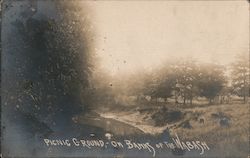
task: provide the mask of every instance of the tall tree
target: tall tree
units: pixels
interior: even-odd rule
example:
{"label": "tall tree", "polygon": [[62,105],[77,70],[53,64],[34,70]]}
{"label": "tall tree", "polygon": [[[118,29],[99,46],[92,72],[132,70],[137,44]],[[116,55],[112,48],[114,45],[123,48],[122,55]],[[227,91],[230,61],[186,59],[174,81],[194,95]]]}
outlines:
{"label": "tall tree", "polygon": [[231,72],[232,80],[232,84],[234,93],[241,97],[243,97],[243,102],[246,103],[247,99],[247,98],[249,95],[250,88],[249,88],[250,83],[249,78],[249,54],[247,53],[241,53],[236,56],[236,60],[235,61],[232,65],[232,74]]}
{"label": "tall tree", "polygon": [[154,96],[158,98],[158,97],[163,98],[167,101],[168,98],[172,96],[172,92],[174,87],[175,81],[175,77],[172,70],[171,69],[168,65],[164,65],[164,66],[160,68],[157,72],[155,79],[155,90],[153,94]]}
{"label": "tall tree", "polygon": [[223,66],[217,64],[211,63],[207,63],[209,64],[204,64],[200,65],[199,76],[199,77],[197,81],[200,92],[200,96],[207,97],[205,98],[209,99],[209,103],[211,104],[213,100],[220,92],[224,86],[226,82],[224,74],[225,70]]}
{"label": "tall tree", "polygon": [[186,104],[186,100],[189,99],[191,104],[192,104],[193,97],[195,90],[197,74],[197,66],[195,61],[191,59],[189,60],[180,60],[180,61],[175,63],[171,66],[173,70],[175,78],[175,93],[179,93],[183,99],[183,102],[184,106]]}

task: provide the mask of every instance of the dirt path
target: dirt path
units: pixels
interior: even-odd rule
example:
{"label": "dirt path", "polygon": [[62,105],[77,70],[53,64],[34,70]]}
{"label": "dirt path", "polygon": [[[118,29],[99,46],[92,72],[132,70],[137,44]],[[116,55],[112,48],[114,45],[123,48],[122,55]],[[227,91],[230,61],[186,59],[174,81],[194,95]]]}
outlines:
{"label": "dirt path", "polygon": [[129,123],[113,118],[105,117],[101,115],[100,116],[90,117],[82,117],[79,119],[79,123],[82,124],[86,124],[100,128],[107,132],[111,133],[118,136],[131,135],[137,135],[144,134],[144,131],[140,129],[135,126],[134,126]]}
{"label": "dirt path", "polygon": [[145,133],[153,135],[159,134],[163,132],[168,126],[168,125],[160,127],[155,127],[152,122],[148,121],[146,123],[143,117],[145,117],[144,115],[135,113],[129,113],[131,114],[120,112],[121,113],[115,112],[110,112],[100,113],[99,111],[100,116],[104,118],[109,119],[116,120],[116,121],[124,123],[139,129]]}

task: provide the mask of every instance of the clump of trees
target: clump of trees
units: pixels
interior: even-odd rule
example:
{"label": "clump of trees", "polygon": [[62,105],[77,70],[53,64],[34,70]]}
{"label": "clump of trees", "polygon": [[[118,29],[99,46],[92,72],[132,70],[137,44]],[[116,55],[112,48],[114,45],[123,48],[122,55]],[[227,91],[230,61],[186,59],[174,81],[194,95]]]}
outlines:
{"label": "clump of trees", "polygon": [[180,99],[184,105],[189,101],[191,105],[194,97],[206,97],[211,104],[215,97],[219,94],[222,89],[226,84],[226,78],[224,74],[224,67],[220,65],[211,63],[204,64],[200,64],[193,60],[180,60],[176,62],[171,62],[163,67],[152,75],[152,80],[147,79],[147,85],[143,85],[147,88],[143,93],[144,95],[148,95],[152,97],[159,98],[163,98],[167,101],[168,97],[169,98],[175,97],[175,103],[180,103]]}
{"label": "clump of trees", "polygon": [[149,96],[157,101],[157,98],[164,98],[166,102],[170,98],[174,98],[176,104],[193,104],[193,99],[202,97],[208,100],[209,104],[229,102],[229,98],[233,95],[236,95],[243,98],[243,102],[246,103],[247,98],[249,95],[249,58],[241,54],[242,55],[237,55],[235,62],[232,64],[230,69],[232,73],[229,76],[229,67],[215,63],[200,63],[192,59],[181,59],[176,61],[172,60],[167,62],[160,68],[151,72],[147,72],[139,75],[141,77],[136,77],[137,73],[132,77],[134,82],[127,82],[127,87],[131,87],[131,91],[127,91],[127,94],[134,95],[140,95]]}

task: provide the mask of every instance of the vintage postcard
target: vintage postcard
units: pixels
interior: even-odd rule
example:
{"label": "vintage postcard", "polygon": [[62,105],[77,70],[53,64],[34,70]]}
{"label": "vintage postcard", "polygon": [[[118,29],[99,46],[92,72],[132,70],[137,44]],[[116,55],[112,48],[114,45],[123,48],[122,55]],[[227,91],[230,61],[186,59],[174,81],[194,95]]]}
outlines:
{"label": "vintage postcard", "polygon": [[1,0],[1,153],[3,158],[15,157],[20,158],[62,157],[83,158],[87,157],[120,158],[142,158],[146,157],[159,158],[224,158],[245,158],[249,156],[250,115],[249,46],[249,2],[245,0],[219,0],[215,1],[191,0],[161,0],[155,1],[147,0]]}

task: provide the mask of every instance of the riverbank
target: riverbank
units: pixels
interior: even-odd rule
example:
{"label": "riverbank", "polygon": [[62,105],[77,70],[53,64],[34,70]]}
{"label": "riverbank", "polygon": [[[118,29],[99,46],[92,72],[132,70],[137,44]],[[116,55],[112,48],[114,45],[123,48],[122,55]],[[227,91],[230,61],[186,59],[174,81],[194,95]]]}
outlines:
{"label": "riverbank", "polygon": [[180,120],[163,126],[155,126],[153,121],[151,117],[154,110],[148,110],[152,112],[142,113],[139,112],[138,107],[136,108],[130,107],[130,111],[120,111],[111,109],[105,112],[97,111],[101,117],[106,118],[113,119],[117,121],[125,123],[135,127],[141,130],[145,133],[153,135],[161,134],[166,128],[169,128],[170,134],[174,133],[178,133],[179,136],[185,140],[202,140],[207,142],[209,146],[212,146],[215,150],[222,149],[226,146],[232,150],[237,154],[240,155],[243,153],[247,153],[249,146],[248,142],[249,118],[249,104],[225,104],[223,105],[216,105],[210,106],[189,108],[181,109],[182,113],[184,113],[184,117]]}

